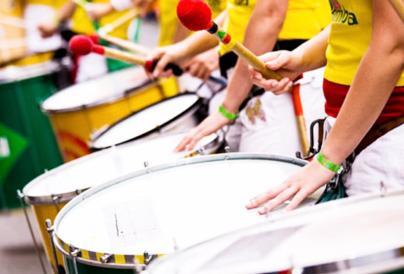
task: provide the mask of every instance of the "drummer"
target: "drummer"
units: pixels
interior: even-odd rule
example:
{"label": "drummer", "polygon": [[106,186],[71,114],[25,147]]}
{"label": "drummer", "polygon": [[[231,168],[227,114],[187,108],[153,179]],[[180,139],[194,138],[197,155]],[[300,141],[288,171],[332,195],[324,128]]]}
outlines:
{"label": "drummer", "polygon": [[355,195],[368,192],[384,192],[404,187],[404,71],[404,31],[403,24],[391,6],[384,0],[364,0],[359,4],[346,0],[332,0],[333,17],[331,26],[303,45],[292,51],[279,51],[267,54],[262,57],[268,67],[286,76],[280,81],[264,80],[258,72],[251,70],[251,76],[255,84],[277,92],[286,92],[293,79],[300,73],[326,64],[326,68],[323,87],[326,100],[325,108],[328,115],[328,123],[331,129],[321,151],[314,160],[279,186],[252,200],[247,207],[251,209],[261,207],[258,213],[265,214],[288,199],[293,199],[286,209],[293,209],[308,195],[328,182],[335,174],[340,172],[342,163],[352,154],[356,157],[351,166],[351,170],[346,176],[345,185],[348,195]]}
{"label": "drummer", "polygon": [[[329,5],[327,0],[307,1],[283,1],[281,4],[275,1],[258,1],[255,8],[255,1],[248,1],[248,5],[242,5],[240,1],[228,0],[227,5],[228,18],[225,25],[225,29],[235,40],[242,41],[246,30],[245,45],[253,51],[258,54],[274,48],[281,49],[293,49],[318,33],[329,23],[330,19]],[[239,119],[227,134],[227,141],[232,149],[251,152],[255,151],[260,152],[275,153],[293,156],[300,147],[294,121],[286,121],[281,117],[277,117],[277,123],[272,122],[274,128],[282,128],[282,132],[296,132],[291,143],[286,144],[275,140],[270,145],[258,141],[265,137],[259,129],[267,127],[272,118],[265,119],[272,111],[270,106],[263,105],[258,99],[249,103],[250,111],[242,113],[244,117],[242,124]],[[186,148],[191,149],[199,139],[233,122],[238,115],[240,107],[249,94],[252,87],[251,81],[246,80],[245,75],[249,73],[244,62],[239,61],[229,82],[226,97],[218,99],[223,102],[221,109],[222,113],[217,111],[218,107],[212,107],[212,114],[196,128],[191,131],[188,135],[179,145],[177,149],[182,150]],[[211,58],[204,57],[206,64],[201,61],[196,69],[193,62],[184,62],[192,56],[216,45],[216,40],[207,33],[198,33],[181,43],[161,49],[153,56],[161,60],[155,72],[155,76],[165,75],[162,70],[168,62],[181,62],[185,63],[185,68],[195,76],[205,78],[212,72]],[[234,53],[230,52],[228,47],[220,45],[220,59],[221,71],[223,75],[237,63],[237,57]],[[282,105],[286,103],[288,108],[279,107],[277,113],[284,111],[288,117],[294,118],[291,100],[284,102],[284,98],[275,105]],[[248,141],[252,144],[243,148],[238,147],[240,142],[244,144],[243,137],[248,135]],[[256,43],[261,37],[269,37],[269,39]],[[251,113],[258,116],[264,113],[263,117],[249,117]],[[216,20],[220,24],[222,20],[222,16]],[[251,120],[259,120],[256,126]],[[262,24],[272,27],[262,28]],[[249,18],[252,18],[247,29]],[[322,96],[319,89],[318,96]]]}

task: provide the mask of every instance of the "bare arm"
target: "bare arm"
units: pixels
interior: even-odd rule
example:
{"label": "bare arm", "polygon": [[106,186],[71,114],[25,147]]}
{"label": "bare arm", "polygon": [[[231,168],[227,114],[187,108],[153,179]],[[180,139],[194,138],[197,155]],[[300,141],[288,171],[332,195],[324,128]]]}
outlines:
{"label": "bare arm", "polygon": [[59,11],[57,16],[58,21],[61,22],[66,20],[72,17],[74,13],[76,8],[76,4],[73,1],[69,0]]}
{"label": "bare arm", "polygon": [[[247,28],[244,44],[247,47],[256,54],[262,54],[273,49],[285,19],[288,5],[288,1],[282,0],[258,0],[252,16]],[[248,75],[248,65],[243,60],[239,59],[228,85],[227,94],[224,103],[225,107],[232,112],[237,112],[241,104],[248,94],[252,86],[252,81],[245,75]]]}
{"label": "bare arm", "polygon": [[394,9],[383,0],[373,0],[373,25],[372,38],[368,50],[363,58],[348,95],[343,105],[335,125],[330,134],[323,150],[324,154],[330,159],[335,162],[341,162],[351,153],[375,122],[384,107],[404,68],[404,29],[400,20],[394,13]]}

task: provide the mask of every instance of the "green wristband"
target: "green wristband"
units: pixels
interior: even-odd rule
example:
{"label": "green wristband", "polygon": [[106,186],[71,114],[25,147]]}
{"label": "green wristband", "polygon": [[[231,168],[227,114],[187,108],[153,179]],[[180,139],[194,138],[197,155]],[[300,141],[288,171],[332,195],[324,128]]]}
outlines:
{"label": "green wristband", "polygon": [[340,164],[336,164],[326,158],[324,154],[320,152],[316,155],[316,159],[322,166],[326,168],[332,172],[336,173],[340,173],[341,172],[343,168]]}
{"label": "green wristband", "polygon": [[238,114],[237,113],[233,113],[229,111],[222,105],[220,105],[218,110],[221,115],[227,119],[231,121],[233,121],[237,119],[238,118]]}

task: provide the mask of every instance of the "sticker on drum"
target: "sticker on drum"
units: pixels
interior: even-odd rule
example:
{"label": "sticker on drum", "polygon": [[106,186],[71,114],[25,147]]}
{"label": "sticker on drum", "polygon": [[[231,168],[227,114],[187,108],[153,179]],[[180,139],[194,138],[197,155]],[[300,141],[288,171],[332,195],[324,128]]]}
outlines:
{"label": "sticker on drum", "polygon": [[348,198],[297,211],[293,214],[286,214],[265,223],[256,225],[220,236],[157,260],[148,267],[146,274],[253,274],[267,273],[278,274],[292,273],[307,274],[328,274],[335,273],[342,274],[403,273],[395,271],[404,270],[404,191],[389,193],[385,196],[371,195],[362,197]]}
{"label": "sticker on drum", "polygon": [[194,115],[200,106],[202,100],[195,94],[189,93],[185,93],[164,100],[126,117],[111,126],[93,137],[90,146],[93,150],[98,150],[103,149],[138,139],[154,136],[165,133],[178,133],[196,126],[198,121]]}
{"label": "sticker on drum", "polygon": [[[67,261],[74,261],[82,267],[96,267],[89,272],[102,268],[117,268],[132,269],[135,265],[145,263],[144,253],[158,256],[170,253],[227,232],[267,220],[256,212],[246,210],[245,205],[248,200],[269,187],[280,183],[303,166],[306,162],[290,158],[253,154],[240,154],[236,153],[193,158],[146,169],[87,191],[70,202],[60,213],[55,222],[55,243],[64,254]],[[314,199],[310,198],[306,200],[306,206],[314,203]],[[70,252],[75,249],[77,257],[72,258]],[[100,259],[108,253],[107,261]]]}
{"label": "sticker on drum", "polygon": [[[51,249],[51,244],[45,224],[46,219],[53,221],[60,210],[66,203],[79,194],[91,187],[96,186],[148,167],[194,155],[215,153],[223,143],[223,136],[216,134],[207,136],[199,142],[193,151],[189,152],[174,153],[174,148],[184,136],[184,134],[177,134],[146,141],[139,141],[95,153],[70,162],[43,174],[32,181],[23,189],[23,194],[25,202],[31,205],[33,209],[37,223],[40,229],[43,244],[49,259],[54,266],[55,264]],[[58,263],[62,263],[62,259],[59,255]]]}

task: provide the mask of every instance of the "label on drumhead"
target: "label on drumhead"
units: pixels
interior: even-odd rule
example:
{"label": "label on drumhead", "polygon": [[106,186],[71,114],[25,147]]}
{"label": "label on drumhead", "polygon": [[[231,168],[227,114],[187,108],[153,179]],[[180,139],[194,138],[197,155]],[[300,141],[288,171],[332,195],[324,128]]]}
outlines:
{"label": "label on drumhead", "polygon": [[99,138],[94,141],[93,146],[95,148],[101,148],[110,147],[127,141],[152,131],[153,130],[180,116],[180,114],[186,111],[196,103],[199,98],[195,95],[191,94],[189,95],[183,95],[171,98],[143,110],[116,124],[102,134]]}

